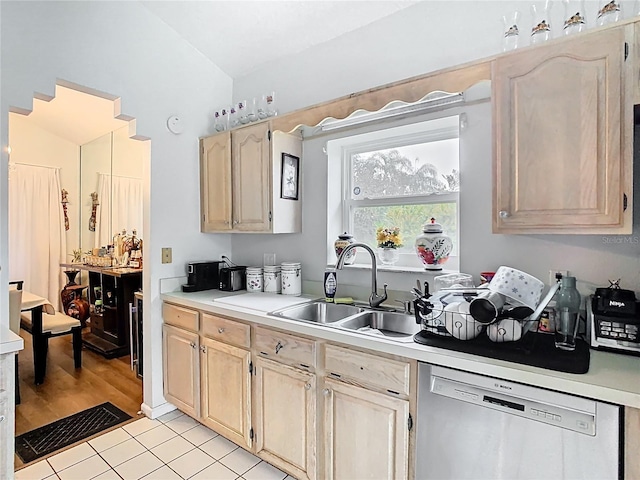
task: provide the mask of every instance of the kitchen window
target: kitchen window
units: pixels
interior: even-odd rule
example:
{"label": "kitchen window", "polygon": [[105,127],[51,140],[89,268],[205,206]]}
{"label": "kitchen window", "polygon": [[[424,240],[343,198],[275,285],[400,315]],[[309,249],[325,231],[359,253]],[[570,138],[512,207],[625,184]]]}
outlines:
{"label": "kitchen window", "polygon": [[[445,268],[454,269],[458,268],[459,234],[459,116],[456,115],[332,140],[326,144],[329,157],[329,235],[337,232],[331,225],[341,225],[340,233],[347,231],[357,240],[376,248],[376,228],[381,227],[400,227],[403,242],[397,267],[423,267],[414,250],[414,240],[422,231],[422,226],[434,217],[453,241],[455,247]],[[366,252],[358,255],[356,264],[368,265],[370,261]]]}

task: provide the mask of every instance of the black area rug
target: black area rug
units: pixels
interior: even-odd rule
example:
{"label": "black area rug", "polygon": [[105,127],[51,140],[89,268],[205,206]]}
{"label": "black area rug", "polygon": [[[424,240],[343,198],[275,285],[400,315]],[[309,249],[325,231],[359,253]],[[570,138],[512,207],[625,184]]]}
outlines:
{"label": "black area rug", "polygon": [[64,418],[16,437],[15,442],[15,451],[25,464],[81,440],[133,418],[109,402],[107,402]]}

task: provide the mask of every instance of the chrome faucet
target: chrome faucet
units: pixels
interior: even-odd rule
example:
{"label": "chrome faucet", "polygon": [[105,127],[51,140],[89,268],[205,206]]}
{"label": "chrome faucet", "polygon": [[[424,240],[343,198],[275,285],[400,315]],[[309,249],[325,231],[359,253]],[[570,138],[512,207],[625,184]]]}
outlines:
{"label": "chrome faucet", "polygon": [[335,268],[339,270],[343,268],[345,259],[349,251],[357,247],[361,247],[368,251],[371,257],[372,273],[372,291],[369,299],[369,303],[372,308],[378,308],[387,298],[387,283],[383,285],[384,292],[381,296],[377,294],[377,265],[374,251],[366,244],[357,242],[348,245],[343,249],[337,261]]}

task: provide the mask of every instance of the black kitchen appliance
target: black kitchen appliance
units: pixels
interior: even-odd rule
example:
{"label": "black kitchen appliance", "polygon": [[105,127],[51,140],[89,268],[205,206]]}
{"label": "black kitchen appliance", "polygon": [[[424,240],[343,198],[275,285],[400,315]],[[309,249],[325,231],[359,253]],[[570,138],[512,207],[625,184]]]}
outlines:
{"label": "black kitchen appliance", "polygon": [[592,348],[609,350],[621,353],[640,355],[640,304],[637,300],[633,291],[620,289],[615,282],[608,288],[598,288],[595,293],[587,301],[587,335]]}
{"label": "black kitchen appliance", "polygon": [[228,266],[220,269],[219,276],[219,289],[225,291],[236,291],[246,289],[246,266]]}
{"label": "black kitchen appliance", "polygon": [[221,261],[208,261],[204,262],[187,263],[187,271],[188,275],[187,284],[182,286],[183,292],[194,292],[218,288],[219,284],[219,276],[220,264],[225,263]]}

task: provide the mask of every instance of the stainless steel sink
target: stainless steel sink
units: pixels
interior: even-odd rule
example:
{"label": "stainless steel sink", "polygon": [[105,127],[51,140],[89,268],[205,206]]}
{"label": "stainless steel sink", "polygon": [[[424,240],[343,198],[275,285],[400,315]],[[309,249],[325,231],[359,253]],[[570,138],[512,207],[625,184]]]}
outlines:
{"label": "stainless steel sink", "polygon": [[284,308],[270,313],[272,315],[293,320],[298,320],[316,323],[325,324],[333,323],[366,311],[362,308],[357,306],[349,305],[328,303],[320,300]]}
{"label": "stainless steel sink", "polygon": [[398,312],[382,311],[368,311],[350,319],[346,319],[336,326],[349,330],[401,340],[412,341],[412,337],[421,330],[421,325],[417,324],[413,315]]}
{"label": "stainless steel sink", "polygon": [[291,320],[308,322],[368,335],[372,335],[401,342],[412,342],[414,334],[421,330],[421,326],[417,324],[413,315],[390,310],[373,310],[368,307],[353,305],[327,303],[323,300],[316,300],[306,303],[283,308],[269,313],[270,315]]}

